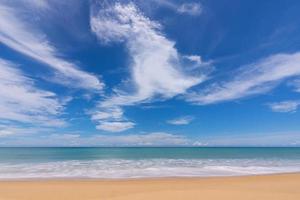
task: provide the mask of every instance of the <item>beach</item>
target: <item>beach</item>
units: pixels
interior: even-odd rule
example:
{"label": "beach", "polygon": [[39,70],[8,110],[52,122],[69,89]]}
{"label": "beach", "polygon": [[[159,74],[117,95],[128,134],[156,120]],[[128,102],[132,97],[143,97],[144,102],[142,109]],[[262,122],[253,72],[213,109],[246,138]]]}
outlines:
{"label": "beach", "polygon": [[287,200],[300,199],[300,148],[0,148],[0,200],[115,200],[166,200],[199,199],[212,200],[216,199],[229,200],[261,200]]}
{"label": "beach", "polygon": [[201,0],[60,0],[0,0],[0,200],[300,200],[300,0],[289,1]]}
{"label": "beach", "polygon": [[294,173],[292,174],[258,175],[252,176],[200,178],[175,178],[141,179],[128,179],[110,180],[88,179],[56,179],[16,180],[0,181],[0,200],[56,200],[60,199],[65,200],[97,200],[101,199],[122,200],[153,200],[163,200],[170,199],[174,200],[191,199],[204,199],[215,200],[213,199],[232,200],[236,199],[251,200],[259,199],[268,200],[296,200],[300,199],[300,173]]}

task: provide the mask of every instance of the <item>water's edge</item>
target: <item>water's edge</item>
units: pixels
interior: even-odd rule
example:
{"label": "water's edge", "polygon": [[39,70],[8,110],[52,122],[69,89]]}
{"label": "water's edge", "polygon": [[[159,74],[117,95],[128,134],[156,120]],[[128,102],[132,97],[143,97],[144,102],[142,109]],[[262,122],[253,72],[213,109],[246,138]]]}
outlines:
{"label": "water's edge", "polygon": [[204,177],[237,176],[271,174],[300,172],[300,148],[4,148],[0,148],[0,180],[5,179],[45,179],[49,178],[60,179],[126,179],[149,178],[180,177]]}

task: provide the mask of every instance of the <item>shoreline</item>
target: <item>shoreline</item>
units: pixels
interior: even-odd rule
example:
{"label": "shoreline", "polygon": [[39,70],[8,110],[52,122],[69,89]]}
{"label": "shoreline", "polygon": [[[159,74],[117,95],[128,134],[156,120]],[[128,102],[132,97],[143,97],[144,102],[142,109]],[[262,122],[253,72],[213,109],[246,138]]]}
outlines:
{"label": "shoreline", "polygon": [[163,178],[120,179],[116,180],[109,179],[77,179],[27,180],[12,180],[6,181],[0,180],[0,200],[36,200],[40,199],[47,200],[58,199],[69,200],[93,200],[110,199],[115,200],[154,199],[161,200],[170,199],[174,200],[185,199],[221,199],[225,200],[240,199],[289,200],[300,199],[300,173],[281,173],[281,174],[219,177],[185,177],[179,178],[175,177]]}
{"label": "shoreline", "polygon": [[287,172],[280,172],[262,173],[254,174],[234,175],[222,175],[192,176],[167,176],[139,177],[114,178],[108,178],[88,177],[43,177],[23,178],[0,178],[0,184],[1,182],[12,181],[17,181],[15,182],[22,181],[83,181],[87,180],[102,181],[119,181],[126,180],[124,181],[137,180],[150,180],[171,179],[200,179],[221,178],[227,178],[242,177],[263,176],[284,175],[295,174],[299,174],[300,176],[300,169],[299,171]]}
{"label": "shoreline", "polygon": [[212,179],[217,178],[215,179],[224,178],[231,178],[252,177],[268,176],[287,175],[300,175],[300,171],[296,171],[298,172],[284,172],[272,173],[256,174],[234,175],[212,176],[172,176],[150,177],[146,177],[116,178],[105,178],[83,177],[49,177],[22,178],[0,178],[0,183],[5,182],[30,182],[39,181],[43,182],[52,181],[105,181],[128,181],[143,180],[147,181],[148,180],[159,180],[188,179],[186,180],[191,179],[191,180],[196,179]]}

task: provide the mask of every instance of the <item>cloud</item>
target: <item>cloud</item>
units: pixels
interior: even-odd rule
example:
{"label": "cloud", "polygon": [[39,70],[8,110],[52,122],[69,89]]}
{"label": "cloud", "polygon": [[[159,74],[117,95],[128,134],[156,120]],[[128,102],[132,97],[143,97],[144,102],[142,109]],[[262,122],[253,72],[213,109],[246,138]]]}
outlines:
{"label": "cloud", "polygon": [[197,3],[183,3],[185,4],[181,4],[178,8],[177,11],[180,13],[188,14],[191,15],[196,16],[201,14],[202,12],[202,8],[201,4]]}
{"label": "cloud", "polygon": [[128,120],[123,116],[124,113],[121,107],[117,106],[104,106],[98,105],[98,107],[97,111],[89,112],[87,113],[91,115],[92,122],[93,121],[99,124],[96,127],[96,129],[101,130],[112,132],[120,132],[134,127],[135,123]]}
{"label": "cloud", "polygon": [[278,54],[270,56],[250,65],[241,67],[237,70],[235,74],[231,75],[233,79],[226,81],[218,83],[214,83],[204,89],[197,92],[192,92],[186,95],[186,99],[191,102],[202,105],[209,104],[238,99],[244,97],[267,92],[274,88],[279,82],[284,80],[288,78],[295,77],[300,75],[300,52],[290,54]]}
{"label": "cloud", "polygon": [[18,136],[23,135],[29,135],[43,132],[44,133],[48,132],[50,129],[51,128],[39,127],[29,127],[17,126],[10,123],[7,124],[3,123],[4,124],[0,124],[0,137],[8,137],[13,136],[14,138],[17,134]]}
{"label": "cloud", "polygon": [[[25,0],[19,0],[18,2],[20,6],[21,4],[23,8],[28,8],[36,10],[45,10],[50,8],[51,7],[48,0],[29,0],[31,1]],[[3,0],[3,4],[5,1],[7,5],[11,5],[12,6],[16,5],[15,2],[7,0]]]}
{"label": "cloud", "polygon": [[300,78],[293,80],[288,83],[288,85],[293,87],[295,92],[299,92],[300,94]]}
{"label": "cloud", "polygon": [[191,123],[194,119],[194,117],[190,116],[184,116],[182,117],[177,118],[170,120],[168,120],[167,123],[174,125],[186,125]]}
{"label": "cloud", "polygon": [[64,102],[60,102],[55,93],[37,88],[34,84],[34,81],[30,78],[24,75],[21,71],[16,68],[16,65],[6,60],[0,59],[0,119],[5,120],[9,120],[26,123],[30,123],[39,124],[45,126],[61,126],[65,125],[65,122],[57,117],[63,109]]}
{"label": "cloud", "polygon": [[44,9],[49,8],[49,4],[47,0],[29,0],[31,1],[25,0],[21,0],[28,4],[29,3],[30,5],[40,9]]}
{"label": "cloud", "polygon": [[121,119],[123,116],[123,111],[122,109],[117,107],[113,108],[114,107],[110,107],[108,108],[104,111],[98,111],[94,113],[93,114],[91,119],[96,121],[98,120],[111,119],[109,118],[116,119]]}
{"label": "cloud", "polygon": [[135,134],[120,136],[96,136],[94,139],[100,143],[104,145],[115,145],[134,146],[164,146],[185,145],[188,141],[185,137],[185,136],[178,135],[162,132],[152,132],[154,133],[142,134]]}
{"label": "cloud", "polygon": [[243,146],[248,147],[246,146],[253,147],[278,147],[295,146],[300,147],[300,132],[262,132],[262,133],[234,134],[226,134],[218,136],[213,136],[201,139],[200,141],[194,140],[194,146],[207,146],[216,147],[214,146],[221,147],[239,147]]}
{"label": "cloud", "polygon": [[16,138],[13,140],[7,140],[6,141],[4,137],[0,142],[0,146],[184,146],[192,142],[184,136],[163,132],[154,132],[150,133],[140,134],[116,135],[94,135],[86,137],[83,137],[76,133],[53,134],[43,135],[44,136],[26,137],[27,138],[21,137]]}
{"label": "cloud", "polygon": [[193,16],[197,16],[201,14],[203,10],[203,9],[202,5],[198,2],[187,2],[180,4],[173,2],[175,1],[165,0],[152,0],[156,3],[160,5],[168,8],[180,14],[184,14]]}
{"label": "cloud", "polygon": [[295,112],[298,108],[300,105],[300,101],[298,100],[299,101],[293,100],[289,100],[291,101],[285,101],[273,103],[268,104],[268,105],[274,113],[275,112]]}
{"label": "cloud", "polygon": [[217,146],[291,146],[299,146],[300,142],[299,138],[300,134],[299,132],[286,132],[276,133],[272,132],[244,134],[239,133],[238,135],[231,134],[229,135],[210,136],[205,136],[205,138],[190,138],[184,135],[175,134],[164,132],[153,132],[141,134],[111,135],[98,135],[84,136],[87,134],[74,133],[57,133],[53,134],[49,133],[43,135],[37,134],[32,137],[30,135],[14,137],[13,140],[8,136],[1,137],[0,146],[67,146],[94,146],[117,147],[140,146],[208,146],[212,147]]}
{"label": "cloud", "polygon": [[193,62],[195,62],[197,64],[201,64],[202,62],[202,60],[200,56],[196,55],[190,55],[186,56],[183,56]]}
{"label": "cloud", "polygon": [[[184,68],[180,64],[181,56],[175,48],[175,43],[167,39],[161,32],[161,25],[152,21],[146,17],[138,10],[134,4],[129,4],[125,5],[117,3],[112,7],[102,9],[91,15],[91,29],[98,37],[103,42],[112,42],[117,41],[125,42],[132,60],[130,68],[132,70],[131,75],[131,81],[136,91],[136,96],[129,98],[133,101],[138,101],[141,99],[146,99],[156,94],[162,95],[166,97],[171,97],[177,94],[182,93],[188,88],[200,83],[205,79],[204,75],[195,76],[189,75],[184,73]],[[123,95],[123,100],[125,96]]]}
{"label": "cloud", "polygon": [[[91,17],[90,21],[91,29],[100,41],[105,44],[115,42],[124,42],[128,51],[131,60],[130,67],[130,78],[126,81],[127,85],[122,88],[114,88],[115,94],[108,96],[106,100],[100,102],[98,106],[99,112],[95,112],[95,116],[100,112],[108,112],[112,109],[120,110],[122,106],[128,106],[151,101],[155,98],[158,99],[167,99],[186,92],[186,90],[202,82],[206,79],[206,72],[207,68],[197,68],[198,71],[188,71],[183,65],[185,57],[179,53],[175,47],[175,43],[167,38],[162,32],[162,28],[160,24],[151,20],[142,14],[139,10],[133,3],[125,4],[116,3],[111,6],[100,8],[96,6],[92,7]],[[119,121],[123,118],[123,114],[116,117],[109,117],[109,122]],[[193,62],[193,69],[195,64],[202,65],[198,62],[200,57],[193,56],[191,62]],[[102,119],[97,123],[108,123]],[[130,124],[124,117],[125,124]],[[130,122],[131,126],[125,126],[130,128],[134,125]],[[102,125],[97,127],[101,129]],[[120,131],[125,129],[122,127]]]}
{"label": "cloud", "polygon": [[135,124],[133,122],[127,121],[102,121],[98,126],[97,124],[96,129],[108,131],[113,132],[119,132],[124,131],[133,127],[134,127]]}
{"label": "cloud", "polygon": [[[59,52],[49,42],[44,34],[37,30],[37,27],[29,23],[21,17],[26,12],[21,12],[21,9],[17,9],[16,5],[14,6],[10,6],[0,3],[0,43],[1,43],[16,51],[21,53],[51,68],[55,71],[55,78],[52,79],[57,82],[71,87],[80,88],[98,91],[102,89],[104,85],[96,76],[81,70],[73,63],[63,59]],[[40,2],[40,4],[34,4],[40,7],[47,6],[41,1],[32,1],[35,2]],[[34,11],[31,9],[30,13]]]}
{"label": "cloud", "polygon": [[[51,134],[50,133],[49,138],[51,138],[51,140],[71,140],[72,142],[72,140],[80,138],[80,134],[64,133],[62,134]],[[73,142],[71,143],[74,144]]]}

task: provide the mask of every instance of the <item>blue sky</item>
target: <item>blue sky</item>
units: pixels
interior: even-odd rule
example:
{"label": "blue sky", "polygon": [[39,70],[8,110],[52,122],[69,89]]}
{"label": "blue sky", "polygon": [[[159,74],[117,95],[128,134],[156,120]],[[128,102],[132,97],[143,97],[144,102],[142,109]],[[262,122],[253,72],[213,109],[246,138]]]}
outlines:
{"label": "blue sky", "polygon": [[300,2],[295,0],[253,1],[173,1],[169,0],[95,1],[22,0],[16,1],[3,0],[0,4],[0,146],[300,146],[300,19]]}

